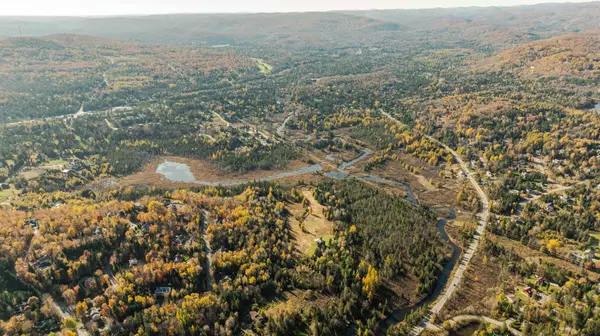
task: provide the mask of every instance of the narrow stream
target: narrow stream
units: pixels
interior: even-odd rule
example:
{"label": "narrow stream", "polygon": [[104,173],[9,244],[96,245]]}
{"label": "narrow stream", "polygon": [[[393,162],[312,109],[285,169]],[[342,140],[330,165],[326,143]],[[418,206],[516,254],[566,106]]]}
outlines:
{"label": "narrow stream", "polygon": [[188,165],[183,163],[173,162],[165,160],[166,161],[158,165],[156,172],[162,175],[170,181],[191,183],[208,186],[233,186],[248,183],[254,181],[269,181],[287,177],[312,173],[318,172],[322,170],[321,165],[317,164],[300,168],[293,171],[283,172],[262,178],[251,180],[241,180],[237,181],[233,180],[217,181],[213,182],[209,181],[202,181],[195,178]]}
{"label": "narrow stream", "polygon": [[448,220],[455,219],[454,209],[451,208],[451,215],[447,218],[443,218],[437,221],[437,228],[443,240],[450,243],[453,251],[450,259],[446,262],[442,271],[439,275],[434,290],[424,299],[416,304],[398,309],[394,311],[385,319],[380,322],[380,334],[385,335],[388,329],[395,324],[402,322],[406,317],[409,314],[416,309],[422,307],[435,301],[442,292],[449,279],[453,269],[460,257],[462,249],[449,239],[449,237],[445,229],[445,226]]}
{"label": "narrow stream", "polygon": [[292,112],[285,118],[283,122],[277,129],[277,134],[281,137],[285,137],[285,130],[287,122],[296,114],[293,112]]}
{"label": "narrow stream", "polygon": [[[411,306],[401,308],[394,311],[384,320],[380,321],[380,330],[384,335],[389,327],[404,320],[409,313],[418,308],[435,301],[442,292],[451,275],[453,269],[461,254],[462,250],[450,240],[445,228],[447,221],[455,218],[456,216],[454,209],[446,206],[442,206],[431,209],[434,210],[446,209],[449,213],[449,217],[438,220],[437,227],[442,239],[447,242],[452,246],[452,254],[450,259],[446,263],[436,282],[436,286],[432,293],[423,300],[418,303]],[[209,186],[233,186],[252,182],[252,180],[242,180],[238,181],[230,180],[212,182],[208,181],[202,181],[195,178],[188,165],[180,163],[167,161],[158,165],[156,172],[163,175],[166,179],[177,182],[181,182],[192,183]],[[368,175],[363,177],[354,177],[360,180],[367,181],[373,181],[404,188],[407,193],[406,200],[415,205],[419,203],[409,184],[373,175]],[[352,176],[344,170],[354,165],[371,154],[370,150],[364,150],[361,154],[353,160],[346,162],[342,162],[335,171],[327,172],[323,175],[335,179],[344,179]],[[286,177],[319,172],[323,169],[319,163],[292,171],[287,172],[283,172],[255,180],[256,181],[269,181],[279,179]]]}

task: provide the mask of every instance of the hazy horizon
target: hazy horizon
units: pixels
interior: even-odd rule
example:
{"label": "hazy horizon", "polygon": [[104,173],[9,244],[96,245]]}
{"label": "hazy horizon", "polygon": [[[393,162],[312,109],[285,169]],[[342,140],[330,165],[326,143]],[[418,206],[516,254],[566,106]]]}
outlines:
{"label": "hazy horizon", "polygon": [[209,14],[230,13],[265,13],[310,12],[350,10],[417,9],[475,7],[503,7],[549,3],[576,3],[597,2],[593,0],[575,1],[568,0],[562,1],[516,0],[425,0],[420,1],[406,0],[373,0],[369,1],[359,0],[330,0],[326,1],[308,0],[302,2],[283,0],[257,0],[250,3],[240,0],[225,0],[217,3],[204,0],[200,1],[188,0],[112,0],[96,1],[62,0],[49,1],[45,0],[31,0],[10,3],[4,5],[0,16],[121,16],[144,15],[177,14],[196,14],[205,13]]}

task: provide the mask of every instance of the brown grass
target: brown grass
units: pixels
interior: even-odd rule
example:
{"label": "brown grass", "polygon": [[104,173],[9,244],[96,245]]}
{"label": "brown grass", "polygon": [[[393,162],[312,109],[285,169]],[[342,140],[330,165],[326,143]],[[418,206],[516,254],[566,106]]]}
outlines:
{"label": "brown grass", "polygon": [[[205,161],[181,157],[167,156],[161,156],[145,166],[142,171],[122,178],[118,182],[123,185],[148,184],[163,186],[197,186],[199,184],[168,181],[160,174],[156,173],[157,166],[166,160],[186,164],[189,166],[192,173],[197,180],[212,182],[227,181],[251,181],[280,173],[286,171],[291,171],[309,165],[300,161],[291,161],[286,168],[278,170],[259,170],[246,173],[227,173],[217,169]],[[294,176],[282,180],[295,179],[293,180],[310,179],[311,173],[306,175]]]}
{"label": "brown grass", "polygon": [[265,315],[268,317],[277,317],[290,315],[299,311],[304,308],[311,307],[326,307],[330,305],[335,301],[335,297],[327,296],[322,294],[312,293],[301,290],[296,290],[291,292],[285,292],[283,295],[283,300],[274,302],[265,309]]}
{"label": "brown grass", "polygon": [[289,209],[293,216],[291,223],[292,228],[296,242],[297,249],[302,253],[306,254],[314,243],[314,239],[333,235],[334,223],[326,219],[324,213],[324,207],[315,200],[311,191],[307,189],[300,190],[304,196],[309,202],[309,206],[313,212],[304,220],[306,232],[304,232],[300,229],[299,222],[295,217],[300,216],[304,213],[304,210],[301,203],[292,204]]}
{"label": "brown grass", "polygon": [[493,316],[492,311],[495,297],[503,281],[512,282],[512,278],[506,279],[502,279],[500,266],[495,263],[491,260],[484,261],[484,257],[480,245],[465,273],[465,276],[459,288],[452,297],[446,304],[440,315],[442,316],[444,320],[455,315],[466,313],[475,313]]}
{"label": "brown grass", "polygon": [[[528,261],[531,262],[539,263],[539,261],[548,262],[554,264],[558,267],[572,272],[575,274],[581,274],[581,268],[575,264],[545,254],[539,251],[530,248],[516,241],[509,239],[508,238],[487,233],[487,237],[494,242],[499,244],[508,250],[513,250],[523,258]],[[595,282],[600,281],[600,274],[593,272],[586,272],[589,279]]]}
{"label": "brown grass", "polygon": [[[405,169],[399,161],[390,161],[383,165],[373,169],[371,173],[374,175],[408,183],[421,204],[433,207],[443,205],[455,208],[458,216],[461,215],[460,209],[456,201],[457,194],[461,186],[465,185],[471,188],[470,184],[465,179],[447,178],[442,178],[439,174],[441,169],[437,167],[433,167],[409,155],[402,155],[401,159],[411,165],[419,168],[418,174],[412,173]],[[430,183],[430,179],[435,184],[440,181],[442,185],[439,189]],[[453,166],[452,169],[456,170],[457,168]]]}
{"label": "brown grass", "polygon": [[[465,277],[457,292],[447,303],[440,315],[443,319],[465,313],[474,313],[493,316],[495,297],[503,288],[513,288],[523,283],[522,279],[502,271],[500,266],[490,257],[484,264],[484,256],[481,243],[466,271]],[[517,242],[504,237],[494,235],[486,232],[486,237],[508,250],[512,250],[527,261],[537,263],[541,260],[552,263],[561,268],[569,270],[576,274],[581,273],[581,269],[575,265],[570,263],[544,254],[536,250],[531,249]],[[596,283],[600,278],[600,274],[588,272],[588,278]]]}

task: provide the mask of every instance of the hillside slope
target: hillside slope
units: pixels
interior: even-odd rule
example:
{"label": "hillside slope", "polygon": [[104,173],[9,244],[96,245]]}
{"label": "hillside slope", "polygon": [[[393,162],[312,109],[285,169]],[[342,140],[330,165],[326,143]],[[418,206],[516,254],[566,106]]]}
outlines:
{"label": "hillside slope", "polygon": [[509,71],[524,76],[566,76],[587,79],[598,78],[600,66],[600,38],[597,32],[569,34],[523,45],[491,57],[483,61],[481,68],[490,71]]}

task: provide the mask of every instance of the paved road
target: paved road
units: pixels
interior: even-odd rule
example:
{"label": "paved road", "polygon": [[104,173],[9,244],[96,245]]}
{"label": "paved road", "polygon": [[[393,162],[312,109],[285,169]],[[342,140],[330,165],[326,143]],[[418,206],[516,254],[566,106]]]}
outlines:
{"label": "paved road", "polygon": [[211,111],[213,115],[219,119],[224,123],[225,123],[227,127],[231,126],[232,125],[219,114],[214,111]]}
{"label": "paved road", "polygon": [[89,332],[85,328],[84,324],[76,320],[78,319],[73,318],[68,309],[65,305],[60,304],[55,301],[50,294],[46,293],[47,294],[43,294],[43,300],[49,302],[52,308],[55,312],[63,321],[68,318],[73,320],[77,322],[76,332],[78,336],[90,336]]}
{"label": "paved road", "polygon": [[206,209],[202,209],[203,214],[205,223],[203,229],[202,236],[205,242],[206,246],[206,262],[204,266],[207,270],[206,286],[207,290],[211,290],[213,282],[214,282],[212,268],[212,251],[208,237],[207,226],[208,228],[208,219],[210,218],[210,214]]}
{"label": "paved road", "polygon": [[[489,214],[489,202],[487,196],[481,187],[475,179],[467,166],[458,153],[443,143],[432,137],[426,135],[426,138],[441,146],[452,154],[458,163],[472,185],[477,192],[482,206],[480,210],[477,214],[478,221],[477,232],[470,245],[465,251],[453,276],[443,292],[422,321],[412,329],[409,335],[420,335],[427,326],[435,329],[435,326],[429,321],[433,315],[438,314],[452,295],[453,295],[464,276],[464,273],[476,250],[487,225]],[[400,121],[382,110],[381,113],[392,121],[398,124],[403,125]]]}
{"label": "paved road", "polygon": [[[475,179],[467,166],[458,153],[445,144],[430,136],[426,136],[427,139],[441,146],[452,154],[459,165],[478,194],[479,199],[482,206],[480,210],[477,214],[478,221],[477,232],[468,248],[464,252],[463,256],[459,263],[458,267],[455,272],[449,283],[436,302],[430,309],[428,313],[420,323],[412,329],[409,335],[414,336],[419,335],[427,328],[440,329],[430,322],[431,317],[440,312],[451,297],[464,277],[464,273],[474,254],[484,233],[488,222],[489,212],[489,202],[487,196],[481,187]],[[381,109],[381,113],[392,121],[400,125],[404,125],[401,122]]]}
{"label": "paved road", "polygon": [[519,211],[514,215],[519,215],[524,206],[537,200],[546,195],[557,193],[569,190],[574,188],[577,186],[590,182],[590,180],[586,180],[578,182],[574,185],[568,186],[559,185],[559,186],[553,189],[548,190],[538,195],[536,195],[529,199],[525,199],[519,203]]}
{"label": "paved road", "polygon": [[287,122],[295,115],[295,112],[291,112],[284,120],[280,126],[278,127],[276,132],[280,137],[284,138],[285,136],[285,130]]}
{"label": "paved road", "polygon": [[16,122],[0,124],[0,126],[11,127],[26,124],[31,124],[53,120],[66,120],[70,118],[74,119],[84,115],[90,113],[83,110],[84,105],[82,104],[79,111],[75,113],[71,114],[62,115],[47,117],[36,119],[32,119],[24,120]]}
{"label": "paved road", "polygon": [[523,334],[519,331],[509,326],[516,320],[511,318],[504,321],[500,321],[486,316],[478,315],[460,315],[448,320],[452,325],[458,322],[473,321],[478,321],[502,327],[506,326],[511,333],[518,336],[520,336]]}
{"label": "paved road", "polygon": [[530,203],[542,197],[542,196],[554,193],[556,193],[568,190],[574,188],[574,186],[559,186],[559,187],[546,191],[541,194],[533,196],[533,197],[528,200],[525,200],[524,204]]}
{"label": "paved road", "polygon": [[[431,326],[430,318],[434,315],[439,313],[454,293],[464,276],[464,273],[474,254],[477,249],[478,245],[487,225],[489,213],[489,203],[486,195],[469,170],[466,164],[456,152],[448,146],[429,136],[425,136],[430,140],[438,144],[451,153],[459,164],[466,175],[469,181],[477,192],[482,205],[481,209],[477,215],[478,220],[477,232],[470,245],[465,251],[453,276],[443,292],[439,297],[435,304],[431,307],[429,312],[419,325],[415,326],[409,335],[420,335],[427,326]],[[384,113],[389,118],[396,120],[388,114]]]}

